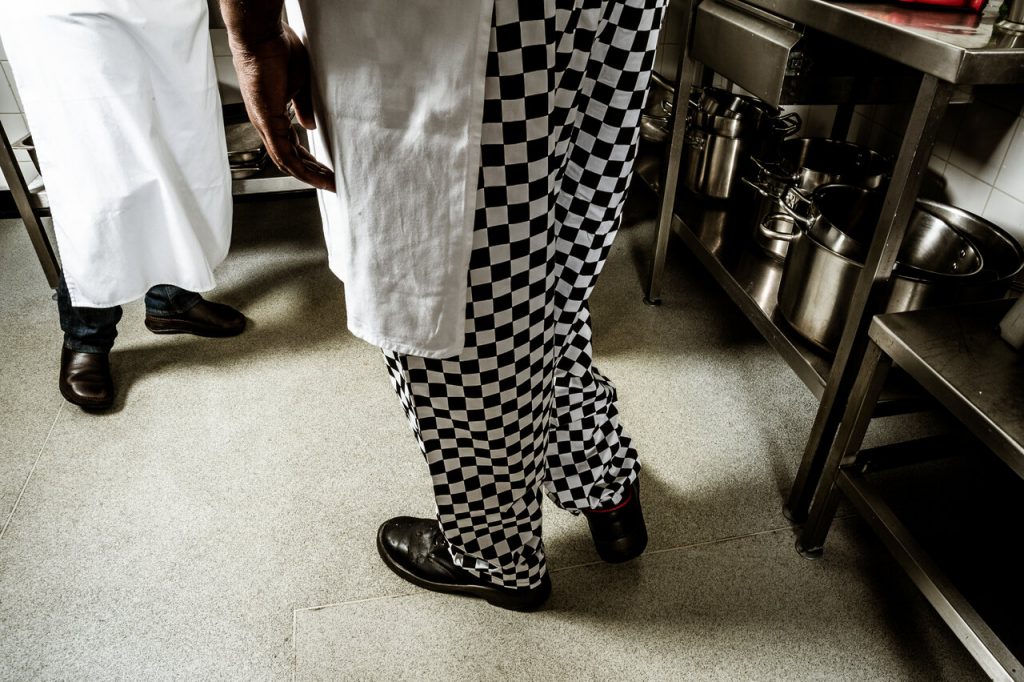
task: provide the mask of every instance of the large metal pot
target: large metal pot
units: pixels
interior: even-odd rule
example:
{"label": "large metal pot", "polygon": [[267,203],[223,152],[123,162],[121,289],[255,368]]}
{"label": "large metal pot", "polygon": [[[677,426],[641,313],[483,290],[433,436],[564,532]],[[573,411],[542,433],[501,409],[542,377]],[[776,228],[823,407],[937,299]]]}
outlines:
{"label": "large metal pot", "polygon": [[[863,266],[863,260],[837,252],[822,242],[821,231],[804,228],[794,235],[776,234],[770,236],[791,242],[779,289],[779,309],[784,318],[802,336],[827,352],[833,352],[839,343],[855,288]],[[892,277],[892,285],[884,310],[894,312],[937,306],[959,300],[984,270],[984,255],[957,230],[941,220],[934,220],[920,204],[915,210]]]}
{"label": "large metal pot", "polygon": [[759,151],[765,140],[773,136],[785,136],[796,131],[800,125],[799,116],[781,116],[779,111],[752,97],[740,95],[716,88],[705,88],[694,106],[687,128],[683,151],[682,172],[684,185],[692,192],[713,199],[728,199],[732,197],[739,177],[746,168],[752,153]]}
{"label": "large metal pot", "polygon": [[780,145],[779,158],[773,162],[769,159],[767,165],[789,176],[793,185],[804,192],[812,192],[820,186],[828,184],[843,184],[872,189],[880,188],[886,181],[892,169],[890,161],[880,154],[866,147],[849,142],[825,138],[797,138],[787,140]]}

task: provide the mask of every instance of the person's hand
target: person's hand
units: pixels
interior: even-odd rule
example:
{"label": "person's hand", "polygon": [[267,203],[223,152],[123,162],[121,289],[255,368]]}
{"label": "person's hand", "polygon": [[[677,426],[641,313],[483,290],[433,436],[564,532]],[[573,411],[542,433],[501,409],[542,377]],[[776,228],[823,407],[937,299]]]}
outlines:
{"label": "person's hand", "polygon": [[310,152],[302,146],[289,116],[289,102],[293,105],[299,123],[309,131],[315,128],[310,85],[310,61],[305,47],[294,32],[283,23],[280,33],[252,45],[233,45],[233,59],[238,75],[241,92],[251,121],[261,136],[270,157],[279,169],[316,188],[335,191],[335,177],[333,171],[316,160]]}

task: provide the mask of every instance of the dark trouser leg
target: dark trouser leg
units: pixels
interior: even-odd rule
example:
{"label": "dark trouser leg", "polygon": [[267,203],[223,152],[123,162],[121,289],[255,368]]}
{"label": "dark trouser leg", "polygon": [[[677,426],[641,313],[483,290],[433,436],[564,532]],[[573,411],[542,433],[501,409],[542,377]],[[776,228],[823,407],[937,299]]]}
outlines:
{"label": "dark trouser leg", "polygon": [[201,301],[202,297],[197,293],[182,289],[176,286],[167,284],[161,284],[152,287],[145,296],[145,303],[147,314],[158,317],[170,317],[179,315],[189,310]]}
{"label": "dark trouser leg", "polygon": [[64,332],[64,346],[74,351],[92,353],[108,353],[112,347],[117,334],[116,327],[122,316],[121,306],[106,308],[73,307],[63,274],[61,275],[57,290],[57,302],[61,328]]}

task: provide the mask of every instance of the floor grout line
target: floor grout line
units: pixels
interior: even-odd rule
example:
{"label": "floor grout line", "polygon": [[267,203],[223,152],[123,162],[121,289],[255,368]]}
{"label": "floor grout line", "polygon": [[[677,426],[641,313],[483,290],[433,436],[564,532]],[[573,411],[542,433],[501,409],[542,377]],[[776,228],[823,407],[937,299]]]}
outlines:
{"label": "floor grout line", "polygon": [[[293,609],[293,627],[292,631],[293,659],[293,681],[297,663],[295,654],[298,613],[305,611],[313,611],[389,599],[402,598],[422,594],[423,590],[417,590],[405,593],[374,596]],[[792,531],[795,526],[787,525],[763,530],[666,548],[645,551],[641,558],[677,551],[698,548],[787,531]],[[609,565],[605,562],[598,560],[563,567],[549,571],[553,574],[585,567]],[[835,517],[835,521],[849,518],[856,514],[840,514]]]}
{"label": "floor grout line", "polygon": [[299,612],[304,611],[315,611],[330,608],[383,600],[401,598],[412,596],[425,593],[424,590],[415,590],[406,593],[383,595],[355,599],[301,608],[293,610],[293,624]]}
{"label": "floor grout line", "polygon": [[297,648],[296,644],[297,624],[297,610],[293,608],[292,631],[292,682],[295,682],[297,675]]}
{"label": "floor grout line", "polygon": [[[782,531],[792,531],[794,527],[790,525],[772,528],[754,532],[724,537],[671,547],[645,551],[641,557],[653,556],[671,552],[692,549],[726,543],[739,540],[778,533]],[[558,573],[574,569],[593,566],[608,565],[603,561],[600,560],[562,567],[549,572]]]}
{"label": "floor grout line", "polygon": [[31,468],[8,516],[0,530],[0,541],[2,541],[9,527],[32,478],[58,420],[64,409],[65,402],[62,400],[54,417],[50,427],[44,440],[40,446]]}

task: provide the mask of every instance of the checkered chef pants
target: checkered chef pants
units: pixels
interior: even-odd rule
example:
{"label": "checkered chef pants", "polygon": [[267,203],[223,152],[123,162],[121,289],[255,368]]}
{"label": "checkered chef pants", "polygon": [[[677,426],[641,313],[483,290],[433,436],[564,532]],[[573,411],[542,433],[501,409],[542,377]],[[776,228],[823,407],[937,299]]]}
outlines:
{"label": "checkered chef pants", "polygon": [[541,488],[559,507],[575,512],[618,504],[641,468],[631,441],[619,424],[615,388],[593,365],[588,300],[615,236],[638,142],[639,120],[653,63],[657,36],[667,0],[496,0],[487,70],[481,164],[469,278],[465,350],[459,356],[440,360],[385,352],[389,374],[429,466],[440,526],[457,564],[504,587],[537,587],[546,569],[541,534]]}

